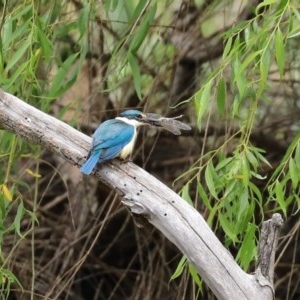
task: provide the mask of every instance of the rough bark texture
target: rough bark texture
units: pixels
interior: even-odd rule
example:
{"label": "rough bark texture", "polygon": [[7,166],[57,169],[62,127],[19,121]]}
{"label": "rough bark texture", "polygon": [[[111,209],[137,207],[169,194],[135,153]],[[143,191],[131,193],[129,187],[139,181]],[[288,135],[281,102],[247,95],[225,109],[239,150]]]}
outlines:
{"label": "rough bark texture", "polygon": [[[264,285],[269,286],[273,291],[274,273],[275,255],[277,247],[280,227],[282,226],[283,220],[280,214],[278,212],[272,216],[272,219],[263,222],[262,226],[261,235],[259,246],[259,259],[257,268],[255,274],[256,278],[263,287]],[[273,292],[274,296],[275,296],[274,290]]]}
{"label": "rough bark texture", "polygon": [[[121,164],[117,160],[99,167],[94,175],[111,187],[117,190],[124,204],[130,208],[133,213],[147,215],[149,222],[156,227],[171,241],[175,244],[195,267],[201,276],[219,299],[273,299],[272,285],[261,285],[255,275],[248,275],[238,266],[231,255],[223,246],[198,212],[174,192],[144,170],[132,163]],[[14,96],[0,90],[0,121],[1,127],[11,131],[30,142],[39,144],[61,156],[73,165],[81,165],[89,148],[91,139],[68,125],[44,113],[25,103]],[[272,280],[272,276],[265,280]]]}

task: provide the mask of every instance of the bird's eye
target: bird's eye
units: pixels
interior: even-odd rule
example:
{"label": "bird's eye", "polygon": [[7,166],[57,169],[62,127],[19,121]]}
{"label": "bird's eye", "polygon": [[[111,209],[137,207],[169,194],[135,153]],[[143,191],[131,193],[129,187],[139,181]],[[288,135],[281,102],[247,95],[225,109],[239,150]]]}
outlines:
{"label": "bird's eye", "polygon": [[135,117],[138,119],[142,119],[142,115],[140,114]]}

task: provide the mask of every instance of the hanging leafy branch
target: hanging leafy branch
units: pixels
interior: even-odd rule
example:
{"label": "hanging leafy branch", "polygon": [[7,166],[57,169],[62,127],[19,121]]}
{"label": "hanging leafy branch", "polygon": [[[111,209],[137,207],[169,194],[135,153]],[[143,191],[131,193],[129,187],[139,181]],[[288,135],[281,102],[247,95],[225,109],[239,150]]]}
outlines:
{"label": "hanging leafy branch", "polygon": [[[285,76],[286,57],[288,43],[300,34],[299,24],[300,20],[296,1],[263,1],[255,9],[255,15],[251,19],[237,24],[223,34],[224,42],[223,54],[216,66],[207,77],[202,79],[203,84],[192,99],[195,106],[198,126],[201,131],[209,124],[211,111],[216,111],[221,117],[235,123],[236,130],[233,136],[229,135],[223,144],[217,149],[209,152],[199,158],[185,175],[189,175],[191,179],[183,189],[181,194],[187,199],[191,197],[189,191],[196,186],[199,198],[204,204],[207,211],[209,224],[222,228],[226,235],[226,244],[229,246],[233,244],[239,248],[236,258],[246,271],[257,255],[257,212],[263,218],[269,201],[276,202],[274,209],[281,211],[286,215],[288,207],[294,202],[300,208],[299,194],[300,190],[298,185],[300,168],[298,153],[299,135],[294,140],[282,162],[276,169],[267,184],[265,192],[254,182],[266,182],[266,176],[261,174],[262,169],[272,168],[266,157],[266,151],[252,145],[251,138],[254,129],[257,123],[257,116],[266,102],[271,103],[269,79],[270,73],[278,72],[281,79]],[[228,143],[234,142],[235,146],[229,155],[228,151]],[[269,200],[265,202],[266,195]]]}

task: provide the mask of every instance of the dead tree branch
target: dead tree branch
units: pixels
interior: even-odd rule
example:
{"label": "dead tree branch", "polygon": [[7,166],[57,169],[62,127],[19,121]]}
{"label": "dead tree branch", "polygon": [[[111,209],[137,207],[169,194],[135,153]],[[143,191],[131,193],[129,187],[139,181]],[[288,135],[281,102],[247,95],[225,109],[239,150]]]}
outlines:
{"label": "dead tree branch", "polygon": [[[255,275],[250,275],[244,272],[237,264],[230,253],[226,250],[202,217],[195,209],[175,193],[158,180],[144,170],[132,163],[120,164],[117,160],[98,167],[95,176],[118,192],[124,204],[130,208],[133,213],[146,215],[149,221],[165,235],[169,240],[173,242],[196,268],[203,279],[219,299],[241,300],[246,299],[273,299],[272,286],[260,285]],[[13,132],[29,142],[39,144],[60,156],[73,165],[81,165],[89,148],[91,139],[87,136],[55,118],[42,112],[20,100],[16,97],[0,90],[0,127]]]}

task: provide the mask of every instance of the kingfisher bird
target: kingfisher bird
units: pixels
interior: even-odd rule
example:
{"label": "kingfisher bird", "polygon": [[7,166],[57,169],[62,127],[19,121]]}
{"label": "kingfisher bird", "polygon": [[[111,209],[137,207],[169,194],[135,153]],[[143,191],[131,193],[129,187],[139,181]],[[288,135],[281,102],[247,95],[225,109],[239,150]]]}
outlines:
{"label": "kingfisher bird", "polygon": [[119,157],[125,160],[132,152],[137,134],[137,127],[144,125],[151,125],[151,122],[148,120],[147,115],[138,110],[126,110],[114,119],[107,120],[101,124],[96,130],[94,134],[90,151],[86,161],[79,170],[86,175],[90,175],[98,163],[100,164],[116,157]]}

